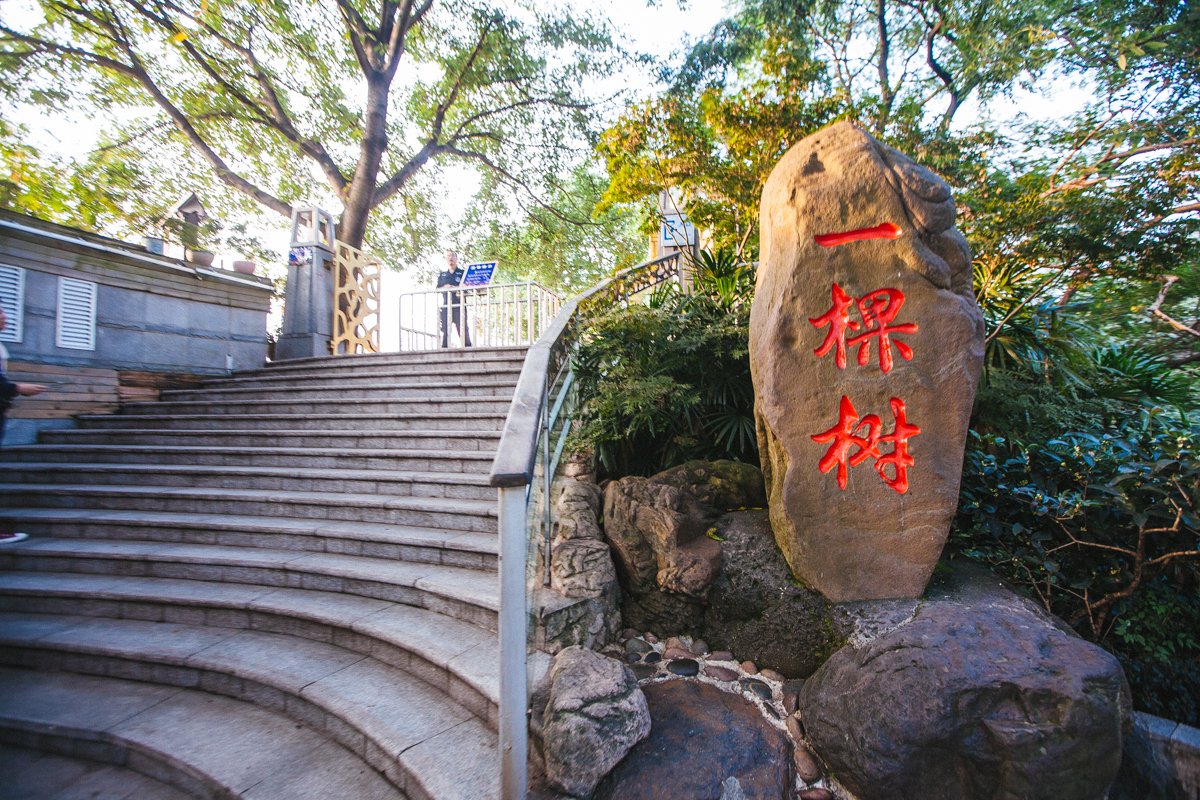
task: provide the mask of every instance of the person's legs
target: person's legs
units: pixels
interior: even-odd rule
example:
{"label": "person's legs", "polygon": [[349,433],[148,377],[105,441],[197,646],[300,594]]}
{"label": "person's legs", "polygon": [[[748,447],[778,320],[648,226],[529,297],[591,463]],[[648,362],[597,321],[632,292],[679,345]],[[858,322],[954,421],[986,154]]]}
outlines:
{"label": "person's legs", "polygon": [[440,313],[439,327],[441,335],[441,348],[449,348],[449,328],[448,311],[447,307],[443,306],[439,309]]}
{"label": "person's legs", "polygon": [[[0,545],[13,543],[21,541],[27,538],[27,534],[23,533],[15,533],[0,529]],[[0,442],[2,442],[4,433],[5,423],[5,414],[0,410]]]}
{"label": "person's legs", "polygon": [[472,345],[469,329],[467,322],[467,313],[465,308],[461,308],[456,305],[453,310],[453,321],[455,326],[458,330],[465,347],[471,347]]}

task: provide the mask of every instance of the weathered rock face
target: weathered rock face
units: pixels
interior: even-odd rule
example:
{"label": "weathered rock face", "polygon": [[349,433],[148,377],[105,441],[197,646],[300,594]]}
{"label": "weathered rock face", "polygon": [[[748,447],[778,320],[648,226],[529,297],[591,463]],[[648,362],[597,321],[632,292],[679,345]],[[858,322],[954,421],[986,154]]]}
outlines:
{"label": "weathered rock face", "polygon": [[696,462],[682,465],[649,478],[629,477],[610,483],[604,493],[604,532],[624,570],[630,588],[637,593],[661,589],[694,598],[701,598],[720,568],[720,547],[704,535],[722,513],[731,509],[765,503],[761,473],[752,467],[732,461]]}
{"label": "weathered rock face", "polygon": [[956,570],[950,586],[932,601],[915,603],[914,616],[870,641],[847,646],[831,657],[805,684],[798,702],[807,736],[842,784],[862,800],[1041,798],[1060,800],[1101,800],[1118,772],[1124,723],[1129,719],[1128,691],[1119,663],[1107,652],[1082,640],[1031,603],[1000,587],[998,579],[986,571]]}
{"label": "weathered rock face", "polygon": [[766,723],[757,708],[739,695],[723,692],[711,685],[689,681],[671,681],[647,686],[644,690],[654,725],[648,739],[633,748],[596,790],[596,800],[730,800],[743,797],[749,800],[784,800],[790,783],[790,744],[786,735]]}
{"label": "weathered rock face", "polygon": [[600,781],[636,743],[646,738],[651,731],[651,719],[646,700],[632,672],[621,663],[582,647],[569,647],[559,653],[531,700],[534,732],[541,737],[548,782],[555,788],[577,797],[589,797]]}
{"label": "weathered rock face", "polygon": [[619,587],[610,549],[604,538],[598,522],[601,494],[598,486],[586,479],[565,480],[556,507],[556,526],[552,543],[551,570],[551,588],[566,598],[587,600],[544,618],[546,629],[544,647],[549,653],[575,644],[597,649],[613,639],[620,628]]}
{"label": "weathered rock face", "polygon": [[808,677],[844,641],[843,626],[835,616],[831,604],[817,592],[800,587],[791,581],[788,567],[775,543],[766,510],[753,510],[727,514],[717,522],[717,534],[721,537],[722,569],[710,589],[701,629],[704,640],[714,649],[732,651],[740,659],[753,661],[760,669],[770,668],[789,678]]}
{"label": "weathered rock face", "polygon": [[797,585],[774,539],[766,510],[734,511],[717,518],[710,527],[720,541],[705,536],[702,540],[719,549],[719,569],[702,597],[667,591],[648,579],[623,593],[622,610],[625,624],[665,636],[684,634],[700,637],[716,650],[729,650],[763,668],[771,668],[790,678],[807,677],[844,641],[847,624],[820,593]]}
{"label": "weathered rock face", "polygon": [[[750,324],[750,349],[760,450],[775,535],[796,576],[834,601],[920,597],[939,556],[955,511],[967,426],[983,360],[983,322],[971,290],[971,257],[965,240],[953,227],[954,205],[948,185],[933,173],[845,121],[803,139],[782,158],[764,186],[761,209],[762,254]],[[843,244],[825,240],[826,234],[857,233]]]}

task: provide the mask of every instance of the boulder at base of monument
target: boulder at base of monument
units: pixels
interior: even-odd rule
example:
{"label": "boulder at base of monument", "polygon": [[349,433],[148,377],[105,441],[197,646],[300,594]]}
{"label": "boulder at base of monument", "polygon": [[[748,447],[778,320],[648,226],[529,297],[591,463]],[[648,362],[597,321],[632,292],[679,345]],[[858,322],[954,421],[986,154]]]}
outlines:
{"label": "boulder at base of monument", "polygon": [[[1120,665],[1112,655],[1076,636],[1067,626],[1002,586],[993,574],[980,568],[956,566],[952,575],[929,589],[932,600],[909,602],[909,608],[897,608],[896,601],[857,604],[850,611],[869,624],[805,683],[798,702],[806,737],[841,783],[861,800],[993,800],[997,798],[1060,800],[1103,800],[1121,765],[1123,730],[1132,719],[1128,689]],[[875,627],[891,612],[894,627]]]}
{"label": "boulder at base of monument", "polygon": [[635,744],[650,735],[651,719],[646,700],[632,671],[620,662],[579,646],[572,646],[561,651],[536,689],[531,700],[531,728],[541,741],[549,785],[574,797],[589,798],[596,786]]}
{"label": "boulder at base of monument", "polygon": [[691,598],[703,598],[720,568],[720,546],[706,534],[723,512],[744,507],[761,507],[766,501],[761,472],[752,466],[731,461],[693,461],[667,470],[650,478],[628,477],[609,483],[604,492],[604,533],[624,571],[628,588],[636,594],[662,590]]}
{"label": "boulder at base of monument", "polygon": [[955,209],[949,186],[932,172],[845,121],[797,142],[776,166],[763,189],[761,208],[761,259],[750,323],[750,352],[761,459],[776,539],[796,576],[834,601],[920,597],[942,550],[956,507],[966,434],[983,358],[983,322],[972,293],[970,252],[964,238],[953,227]]}
{"label": "boulder at base of monument", "polygon": [[747,800],[783,800],[788,797],[791,779],[791,746],[786,734],[766,722],[758,708],[738,694],[724,692],[714,686],[692,680],[673,680],[644,687],[654,725],[650,736],[634,748],[597,788],[595,800],[720,800],[735,797]]}

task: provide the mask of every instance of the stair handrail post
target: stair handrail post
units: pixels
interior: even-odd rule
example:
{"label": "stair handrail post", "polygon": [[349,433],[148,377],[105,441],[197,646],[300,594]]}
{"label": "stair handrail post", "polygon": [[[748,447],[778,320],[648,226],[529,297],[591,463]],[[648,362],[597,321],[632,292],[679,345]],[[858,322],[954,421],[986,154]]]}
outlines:
{"label": "stair handrail post", "polygon": [[[532,594],[542,589],[543,573],[535,568],[537,559],[545,559],[545,569],[549,569],[549,551],[543,555],[542,544],[548,540],[553,520],[549,502],[556,464],[571,426],[573,409],[566,401],[574,389],[570,360],[582,315],[599,307],[623,305],[633,295],[679,276],[680,253],[673,253],[620,271],[559,307],[553,320],[527,351],[490,475],[490,485],[498,489],[500,608],[499,612],[500,666],[499,728],[501,800],[525,800],[528,793],[528,757],[530,617],[534,607]],[[539,450],[542,454],[543,481],[536,481]],[[552,446],[550,440],[561,421],[557,444]]]}

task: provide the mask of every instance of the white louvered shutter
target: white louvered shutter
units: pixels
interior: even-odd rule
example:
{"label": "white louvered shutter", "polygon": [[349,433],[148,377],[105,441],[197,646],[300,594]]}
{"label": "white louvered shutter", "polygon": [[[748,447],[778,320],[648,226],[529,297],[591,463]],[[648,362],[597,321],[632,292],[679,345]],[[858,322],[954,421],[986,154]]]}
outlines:
{"label": "white louvered shutter", "polygon": [[58,285],[58,303],[56,333],[56,345],[61,348],[88,350],[95,350],[97,284],[64,277],[60,277]]}
{"label": "white louvered shutter", "polygon": [[7,326],[0,334],[0,341],[11,342],[23,342],[23,316],[25,271],[20,268],[0,265],[0,307],[7,319]]}

